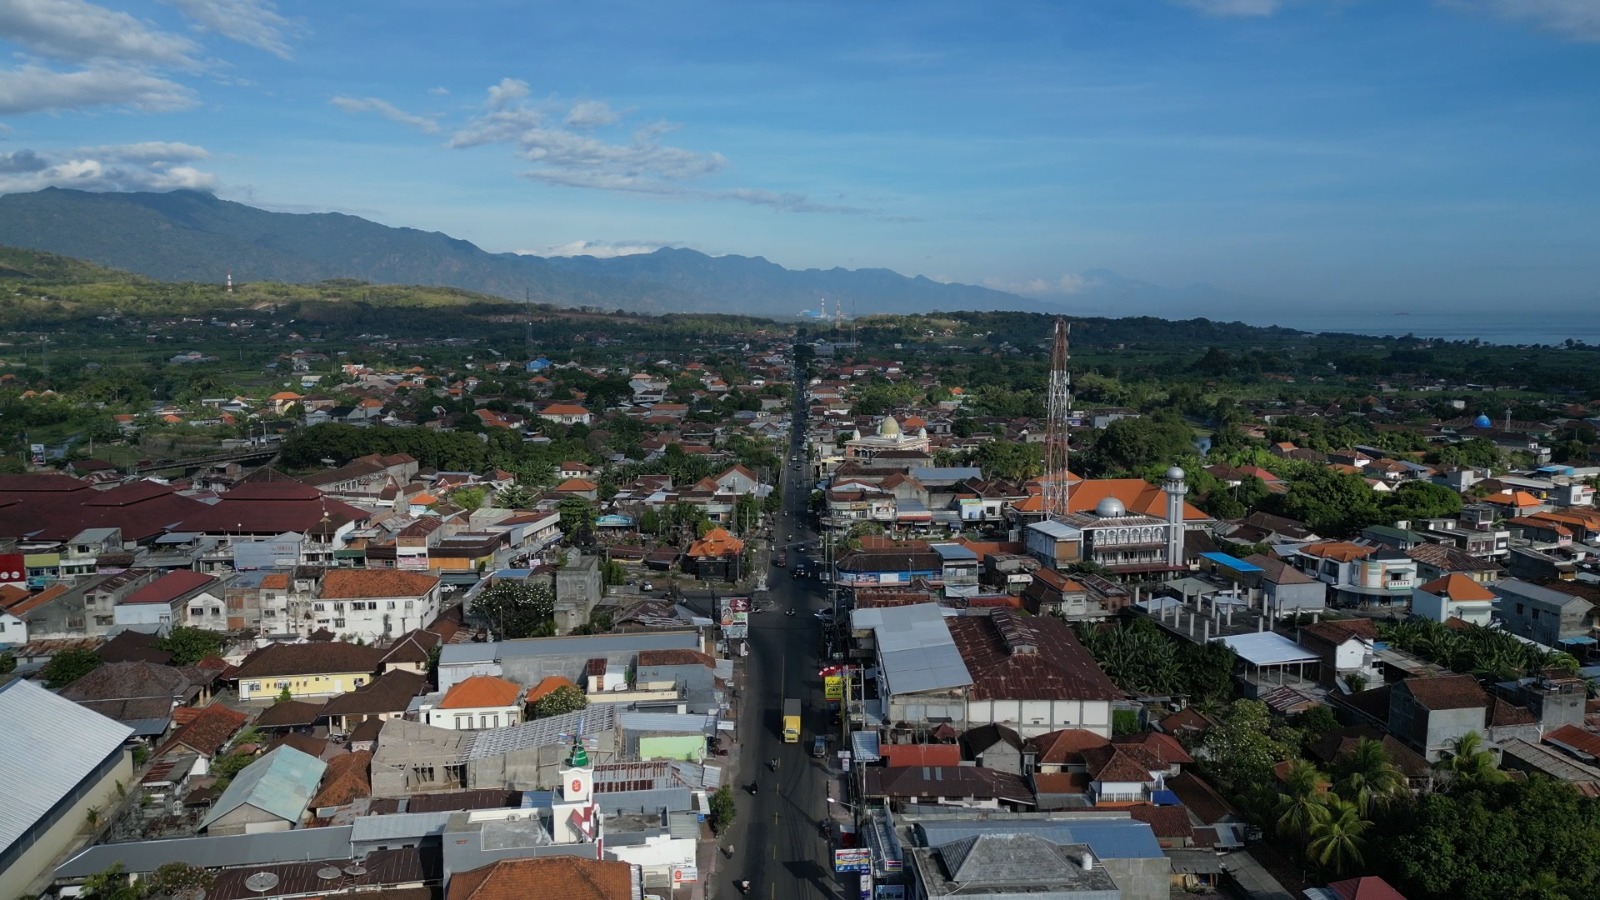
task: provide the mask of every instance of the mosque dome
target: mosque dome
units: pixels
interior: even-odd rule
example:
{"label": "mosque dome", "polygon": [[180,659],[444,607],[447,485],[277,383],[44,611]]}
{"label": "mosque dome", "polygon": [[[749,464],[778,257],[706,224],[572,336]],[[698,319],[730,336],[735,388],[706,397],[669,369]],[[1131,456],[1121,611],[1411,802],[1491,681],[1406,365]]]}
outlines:
{"label": "mosque dome", "polygon": [[1108,496],[1099,501],[1095,509],[1096,516],[1103,518],[1111,518],[1122,517],[1126,515],[1126,509],[1123,503],[1115,497]]}
{"label": "mosque dome", "polygon": [[885,416],[878,426],[878,435],[881,437],[899,437],[901,434],[901,429],[898,422],[891,416]]}
{"label": "mosque dome", "polygon": [[1492,426],[1492,420],[1485,414],[1480,413],[1474,420],[1474,426],[1480,428],[1488,428]]}

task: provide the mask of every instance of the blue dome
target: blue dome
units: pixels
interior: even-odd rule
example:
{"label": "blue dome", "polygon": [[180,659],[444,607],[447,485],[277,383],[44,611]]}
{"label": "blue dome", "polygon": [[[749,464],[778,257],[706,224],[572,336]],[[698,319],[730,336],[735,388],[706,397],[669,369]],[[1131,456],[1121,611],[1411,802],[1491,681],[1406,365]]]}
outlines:
{"label": "blue dome", "polygon": [[1487,428],[1492,426],[1492,420],[1485,414],[1480,413],[1474,421],[1474,427]]}

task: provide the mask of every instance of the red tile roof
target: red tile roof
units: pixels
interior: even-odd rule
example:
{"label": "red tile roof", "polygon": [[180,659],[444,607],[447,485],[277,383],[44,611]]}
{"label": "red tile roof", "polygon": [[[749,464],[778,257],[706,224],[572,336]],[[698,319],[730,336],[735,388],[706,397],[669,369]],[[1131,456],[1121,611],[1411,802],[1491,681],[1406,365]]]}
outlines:
{"label": "red tile roof", "polygon": [[567,679],[561,676],[547,676],[528,691],[525,702],[531,704],[558,689],[566,686],[576,690],[577,686]]}
{"label": "red tile roof", "polygon": [[240,729],[248,719],[247,714],[233,710],[218,703],[214,703],[196,711],[194,718],[178,729],[161,748],[157,755],[163,754],[178,746],[186,747],[206,758],[213,758]]}
{"label": "red tile roof", "polygon": [[1408,678],[1397,683],[1394,688],[1407,690],[1422,707],[1431,710],[1474,708],[1488,708],[1489,698],[1477,681],[1470,675],[1458,674],[1452,675]]}
{"label": "red tile roof", "polygon": [[481,868],[453,874],[445,900],[526,900],[537,897],[558,897],[564,900],[635,900],[633,866],[624,862],[587,859],[573,856],[553,856],[540,858],[503,860]]}
{"label": "red tile roof", "polygon": [[959,744],[888,744],[880,747],[880,753],[885,767],[892,768],[915,766],[958,766],[962,762]]}
{"label": "red tile roof", "polygon": [[515,706],[522,691],[521,685],[492,675],[475,675],[453,685],[438,704],[440,709],[491,708]]}
{"label": "red tile roof", "polygon": [[322,599],[355,599],[421,597],[437,586],[439,579],[434,576],[413,572],[379,569],[331,569],[324,574],[319,595]]}
{"label": "red tile roof", "polygon": [[1600,759],[1600,735],[1567,723],[1545,734],[1543,740],[1547,743],[1558,745],[1594,759]]}
{"label": "red tile roof", "polygon": [[376,669],[383,652],[375,648],[342,642],[331,641],[300,644],[273,643],[252,652],[240,663],[233,675],[234,679],[244,680],[316,674],[370,672]]}
{"label": "red tile roof", "polygon": [[1341,900],[1407,900],[1404,896],[1379,876],[1366,876],[1328,884],[1328,889]]}
{"label": "red tile roof", "polygon": [[1062,766],[1083,762],[1083,751],[1107,746],[1111,742],[1097,733],[1081,729],[1063,729],[1032,738],[1029,743],[1037,750],[1036,765],[1051,765]]}
{"label": "red tile roof", "polygon": [[1495,595],[1481,584],[1468,576],[1458,573],[1452,573],[1422,585],[1420,590],[1429,594],[1445,597],[1457,601],[1492,601],[1496,599]]}

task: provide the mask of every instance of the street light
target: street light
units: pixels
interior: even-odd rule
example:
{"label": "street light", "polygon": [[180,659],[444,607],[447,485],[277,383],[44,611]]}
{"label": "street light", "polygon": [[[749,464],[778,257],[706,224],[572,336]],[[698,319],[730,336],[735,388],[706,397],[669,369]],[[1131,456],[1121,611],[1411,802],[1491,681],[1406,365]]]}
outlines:
{"label": "street light", "polygon": [[829,804],[833,804],[838,805],[853,812],[858,812],[857,807],[848,803],[836,799],[829,796],[825,801]]}

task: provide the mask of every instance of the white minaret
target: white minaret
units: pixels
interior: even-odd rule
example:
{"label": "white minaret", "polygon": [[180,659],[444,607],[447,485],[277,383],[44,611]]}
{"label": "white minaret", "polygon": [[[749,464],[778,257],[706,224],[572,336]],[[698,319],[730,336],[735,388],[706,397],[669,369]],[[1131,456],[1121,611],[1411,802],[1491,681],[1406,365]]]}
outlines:
{"label": "white minaret", "polygon": [[552,836],[555,843],[561,844],[584,843],[598,843],[600,839],[600,815],[593,796],[593,767],[579,737],[575,743],[564,767],[559,770],[561,781],[559,797],[552,800]]}
{"label": "white minaret", "polygon": [[227,274],[226,285],[226,292],[230,294],[233,293],[233,284],[231,274],[231,270],[229,270]]}
{"label": "white minaret", "polygon": [[1184,548],[1185,532],[1184,509],[1185,502],[1184,498],[1188,491],[1185,473],[1181,468],[1174,466],[1167,471],[1163,487],[1167,500],[1167,519],[1168,523],[1167,546],[1167,565],[1177,567],[1184,565]]}

